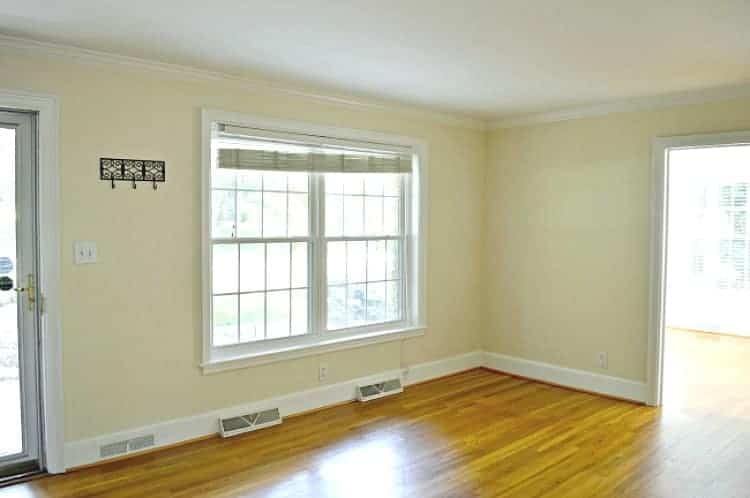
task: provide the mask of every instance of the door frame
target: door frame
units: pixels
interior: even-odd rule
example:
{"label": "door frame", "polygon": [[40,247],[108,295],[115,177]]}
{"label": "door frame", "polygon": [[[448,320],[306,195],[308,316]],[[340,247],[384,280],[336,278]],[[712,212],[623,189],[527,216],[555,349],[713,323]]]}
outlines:
{"label": "door frame", "polygon": [[668,207],[669,197],[668,172],[669,174],[668,152],[673,149],[698,148],[717,146],[750,144],[750,131],[688,135],[655,138],[652,147],[652,159],[653,171],[651,203],[651,247],[648,346],[647,373],[647,404],[660,407],[662,403],[666,290],[667,252],[667,230],[669,218]]}
{"label": "door frame", "polygon": [[65,472],[64,449],[64,406],[62,356],[63,345],[60,295],[60,248],[58,133],[58,102],[56,96],[0,89],[0,109],[15,111],[27,111],[37,113],[37,194],[36,203],[39,253],[38,268],[38,285],[40,301],[40,380],[42,432],[41,461],[45,471],[52,473]]}

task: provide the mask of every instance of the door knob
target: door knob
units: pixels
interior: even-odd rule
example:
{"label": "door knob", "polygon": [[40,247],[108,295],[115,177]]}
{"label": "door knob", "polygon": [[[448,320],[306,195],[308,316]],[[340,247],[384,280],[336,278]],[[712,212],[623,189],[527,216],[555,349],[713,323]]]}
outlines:
{"label": "door knob", "polygon": [[36,296],[36,290],[34,284],[34,278],[30,273],[27,278],[27,287],[14,288],[14,283],[12,279],[6,276],[0,277],[0,291],[5,291],[14,290],[18,293],[27,292],[27,302],[29,310],[33,310],[33,305],[35,304]]}

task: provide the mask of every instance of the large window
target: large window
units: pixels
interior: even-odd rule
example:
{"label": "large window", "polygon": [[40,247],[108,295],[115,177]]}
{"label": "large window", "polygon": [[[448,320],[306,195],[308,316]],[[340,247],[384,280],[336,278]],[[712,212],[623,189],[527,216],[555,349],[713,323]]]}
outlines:
{"label": "large window", "polygon": [[418,152],[413,145],[384,143],[312,134],[291,133],[246,125],[228,124],[207,118],[206,198],[205,291],[206,334],[204,360],[208,364],[230,362],[285,351],[370,338],[387,338],[411,332],[423,325],[421,255],[423,249],[420,213],[420,165]]}
{"label": "large window", "polygon": [[325,193],[325,235],[327,299],[326,307],[327,329],[332,330],[378,323],[400,321],[404,315],[403,310],[404,279],[401,271],[405,244],[403,223],[404,219],[403,174],[386,174],[329,173],[322,176]]}

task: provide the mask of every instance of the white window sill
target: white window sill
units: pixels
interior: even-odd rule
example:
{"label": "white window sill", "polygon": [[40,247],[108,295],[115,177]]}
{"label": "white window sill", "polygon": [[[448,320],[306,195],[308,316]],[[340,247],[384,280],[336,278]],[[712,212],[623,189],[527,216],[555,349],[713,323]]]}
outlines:
{"label": "white window sill", "polygon": [[256,353],[244,354],[235,357],[225,358],[205,362],[200,365],[204,374],[210,374],[230,370],[255,366],[330,352],[401,340],[415,337],[424,336],[425,326],[414,326],[394,330],[378,331],[361,334],[354,336],[333,338],[312,344],[288,346]]}

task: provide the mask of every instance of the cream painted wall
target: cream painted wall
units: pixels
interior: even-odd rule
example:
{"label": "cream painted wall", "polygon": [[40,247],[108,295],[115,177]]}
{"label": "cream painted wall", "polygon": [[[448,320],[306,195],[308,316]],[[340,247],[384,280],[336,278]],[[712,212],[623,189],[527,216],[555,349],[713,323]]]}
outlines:
{"label": "cream painted wall", "polygon": [[[0,88],[54,94],[60,102],[60,139],[65,415],[65,440],[72,441],[317,386],[318,356],[205,376],[199,371],[201,326],[200,311],[200,168],[199,113],[201,106],[413,136],[429,141],[428,330],[423,338],[326,354],[332,383],[394,368],[402,361],[410,365],[475,350],[480,347],[484,202],[486,154],[486,134],[385,111],[364,110],[267,92],[247,90],[229,82],[188,81],[158,72],[8,51],[0,53]],[[168,181],[156,192],[144,185],[135,191],[123,185],[114,190],[98,179],[98,159],[101,155],[166,159]],[[100,263],[92,265],[73,266],[73,240],[95,240],[98,244]]]}
{"label": "cream painted wall", "polygon": [[[654,137],[750,129],[750,99],[620,114],[497,131],[490,133],[487,180],[486,313],[485,346],[489,351],[642,381],[646,380],[651,174],[651,142]],[[609,370],[598,370],[596,352],[609,352]]]}
{"label": "cream painted wall", "polygon": [[[265,91],[243,89],[231,82],[187,81],[164,73],[0,50],[0,88],[52,94],[59,96],[62,223],[62,268],[66,441],[72,441],[317,386],[317,363],[329,362],[331,383],[398,367],[447,357],[483,347],[491,351],[596,372],[595,352],[609,351],[610,369],[603,373],[645,381],[648,280],[650,165],[651,138],[658,136],[750,129],[750,99],[614,115],[483,133],[388,111],[364,110]],[[200,373],[200,172],[199,111],[201,106],[421,137],[429,142],[429,157],[428,331],[424,337],[206,376]],[[148,188],[112,190],[97,178],[99,156],[140,156],[166,159],[169,179],[156,193]],[[78,239],[98,241],[100,262],[95,265],[73,266],[72,244]]]}

